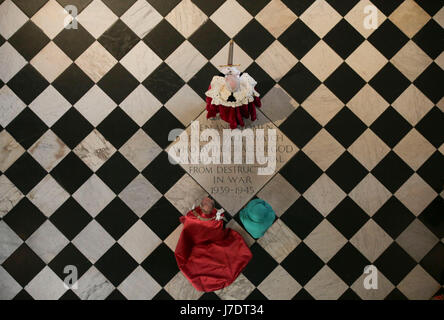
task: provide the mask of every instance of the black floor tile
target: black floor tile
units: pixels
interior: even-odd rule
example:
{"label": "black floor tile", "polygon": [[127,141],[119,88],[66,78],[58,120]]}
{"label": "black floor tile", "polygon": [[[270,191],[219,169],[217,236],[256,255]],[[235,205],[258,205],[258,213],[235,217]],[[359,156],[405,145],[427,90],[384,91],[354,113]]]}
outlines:
{"label": "black floor tile", "polygon": [[395,285],[398,285],[402,280],[416,265],[416,263],[413,258],[406,253],[396,242],[393,242],[379,257],[374,263],[378,270],[383,273],[385,277]]}
{"label": "black floor tile", "polygon": [[279,129],[294,143],[301,149],[322,129],[322,126],[307,112],[302,108],[298,108],[280,125]]}
{"label": "black floor tile", "polygon": [[126,186],[139,174],[138,170],[123,156],[118,152],[116,152],[98,169],[96,173],[99,178],[106,183],[109,188],[116,194],[118,194],[123,191]]}
{"label": "black floor tile", "polygon": [[13,3],[30,18],[48,2],[50,0],[35,0],[31,1],[27,0],[12,0]]}
{"label": "black floor tile", "polygon": [[36,98],[47,88],[49,83],[32,65],[28,64],[20,70],[7,84],[10,89],[26,104],[30,104]]}
{"label": "black floor tile", "polygon": [[299,284],[303,286],[307,284],[314,275],[324,266],[324,262],[303,242],[301,242],[281,263],[281,265]]}
{"label": "black floor tile", "polygon": [[[365,39],[359,32],[344,19],[343,19],[338,23],[324,36],[323,40],[337,53],[345,60],[346,58],[358,48]],[[348,4],[351,1],[347,1]]]}
{"label": "black floor tile", "polygon": [[183,215],[165,198],[163,197],[154,204],[142,218],[143,221],[163,240],[167,238],[180,224],[179,218]]}
{"label": "black floor tile", "polygon": [[160,23],[155,26],[145,37],[143,40],[160,58],[164,60],[172,53],[182,44],[185,39],[167,20],[163,19]]}
{"label": "black floor tile", "polygon": [[370,126],[371,130],[385,142],[390,148],[394,148],[404,137],[412,128],[412,126],[392,107],[388,107]]}
{"label": "black floor tile", "polygon": [[303,0],[299,1],[289,0],[283,0],[282,2],[289,8],[298,16],[303,15],[301,14],[312,5],[315,1],[316,0]]}
{"label": "black floor tile", "polygon": [[330,166],[326,172],[329,177],[344,191],[348,194],[353,190],[356,186],[368,173],[368,171],[351,155],[346,151]]}
{"label": "black floor tile", "polygon": [[43,31],[30,20],[23,25],[23,26],[8,39],[8,41],[25,59],[29,61],[41,51],[50,41],[50,40]]}
{"label": "black floor tile", "polygon": [[[408,42],[409,38],[400,30],[389,20],[385,20],[368,38],[368,41],[377,49],[388,59],[390,59]],[[388,3],[388,1],[382,0],[383,2]]]}
{"label": "black floor tile", "polygon": [[389,199],[386,202],[373,216],[372,219],[380,225],[384,230],[388,234],[395,240],[410,224],[416,217],[394,196]]}
{"label": "black floor tile", "polygon": [[343,63],[324,81],[325,85],[345,104],[349,102],[362,88],[365,84],[365,82],[347,63]]}
{"label": "black floor tile", "polygon": [[66,69],[52,84],[57,91],[58,91],[72,104],[76,103],[94,86],[94,82],[75,64],[71,64],[71,66]]}
{"label": "black floor tile", "polygon": [[95,41],[94,37],[79,23],[77,25],[77,29],[63,29],[53,40],[56,45],[70,58],[74,61]]}
{"label": "black floor tile", "polygon": [[354,141],[359,138],[363,132],[368,128],[348,107],[344,107],[328,122],[325,128],[334,138],[346,148],[353,144]]}
{"label": "black floor tile", "polygon": [[238,0],[239,4],[240,4],[253,16],[257,15],[266,5],[270,3],[271,0],[259,0],[255,1],[243,0]]}
{"label": "black floor tile", "polygon": [[444,156],[439,151],[435,151],[435,153],[430,156],[428,160],[416,171],[437,193],[442,193],[444,186],[444,170],[441,169],[444,168]]}
{"label": "black floor tile", "polygon": [[320,39],[312,30],[299,19],[297,19],[291,26],[286,29],[284,33],[282,33],[278,39],[296,58],[301,59],[317,44]]}
{"label": "black floor tile", "polygon": [[48,129],[45,123],[29,108],[25,108],[19,115],[10,122],[6,128],[8,132],[12,135],[17,142],[18,142],[26,149],[30,148]]}
{"label": "black floor tile", "polygon": [[192,2],[198,6],[207,16],[210,16],[226,1],[222,0],[215,0],[211,1],[203,0],[192,0]]}
{"label": "black floor tile", "polygon": [[[234,37],[234,41],[252,58],[255,59],[261,55],[273,42],[275,39],[257,20],[253,19]],[[257,0],[253,3],[257,4]]]}
{"label": "black floor tile", "polygon": [[51,129],[70,149],[74,149],[83,139],[87,137],[94,128],[89,121],[84,118],[76,109],[72,107],[51,127]]}
{"label": "black floor tile", "polygon": [[175,257],[173,252],[166,244],[162,243],[140,264],[154,279],[158,283],[162,286],[165,286],[179,271]]}
{"label": "black floor tile", "polygon": [[118,149],[136,133],[139,127],[121,108],[116,108],[97,126],[97,130],[117,149]]}
{"label": "black floor tile", "polygon": [[441,241],[434,246],[420,262],[421,266],[431,275],[442,285],[444,285],[444,245]]}
{"label": "black floor tile", "polygon": [[117,60],[121,60],[140,40],[138,36],[123,22],[119,19],[106,31],[102,34],[98,40]]}
{"label": "black floor tile", "polygon": [[87,181],[93,173],[87,165],[72,152],[70,152],[50,173],[53,178],[66,190],[71,194],[75,193],[75,191]]}
{"label": "black floor tile", "polygon": [[354,8],[357,3],[359,3],[359,0],[351,0],[347,1],[339,0],[327,0],[328,3],[338,12],[343,16],[346,16],[349,11]]}
{"label": "black floor tile", "polygon": [[362,274],[365,267],[371,263],[363,256],[361,252],[356,249],[352,244],[348,242],[332,257],[328,263],[328,265],[347,285],[351,286]]}
{"label": "black floor tile", "polygon": [[130,275],[132,271],[136,268],[138,264],[119,244],[115,243],[95,264],[97,268],[106,278],[110,280],[113,285],[117,287],[120,283]]}
{"label": "black floor tile", "polygon": [[318,88],[321,83],[319,79],[315,76],[301,63],[297,63],[285,76],[280,79],[279,85],[287,91],[300,105]]}
{"label": "black floor tile", "polygon": [[253,256],[252,258],[243,271],[244,276],[257,287],[275,268],[278,264],[261,246],[255,243],[250,247]]}
{"label": "black floor tile", "polygon": [[394,152],[390,151],[385,158],[378,163],[378,164],[371,172],[390,192],[395,193],[407,180],[413,173],[413,170],[397,155]]}
{"label": "black floor tile", "polygon": [[26,152],[17,160],[6,170],[5,174],[12,183],[25,195],[31,191],[45,176],[47,173],[45,169],[28,153]]}
{"label": "black floor tile", "polygon": [[102,2],[108,6],[114,13],[115,14],[120,17],[132,6],[138,1],[136,0],[129,0],[125,1],[117,0],[102,0]]}
{"label": "black floor tile", "polygon": [[95,218],[95,220],[117,241],[122,236],[130,229],[132,225],[138,221],[138,217],[119,197],[115,197]]}
{"label": "black floor tile", "polygon": [[69,5],[73,5],[78,9],[78,13],[80,13],[94,0],[57,0],[61,6],[65,7]]}
{"label": "black floor tile", "polygon": [[181,122],[164,107],[163,107],[158,110],[156,114],[154,115],[144,124],[142,128],[160,147],[165,148],[173,142],[168,140],[168,133],[173,129],[185,129]]}
{"label": "black floor tile", "polygon": [[70,241],[74,239],[88,224],[93,218],[71,197],[70,197],[50,216],[50,220]]}
{"label": "black floor tile", "polygon": [[168,16],[167,15],[171,10],[175,8],[178,3],[179,5],[180,0],[147,0],[156,10],[164,16]]}
{"label": "black floor tile", "polygon": [[303,197],[299,197],[293,204],[280,218],[301,240],[305,239],[323,220],[323,216]]}
{"label": "black floor tile", "polygon": [[177,75],[166,63],[162,63],[157,69],[152,72],[148,78],[143,81],[143,85],[163,104],[165,104],[185,83],[180,76]]}
{"label": "black floor tile", "polygon": [[208,20],[195,31],[189,38],[189,42],[197,49],[208,59],[210,59],[222,49],[226,44],[229,40],[229,38],[212,20]]}
{"label": "black floor tile", "polygon": [[23,244],[15,251],[2,263],[2,267],[23,287],[27,285],[45,266],[45,263],[25,244]]}
{"label": "black floor tile", "polygon": [[285,166],[281,169],[280,174],[285,177],[288,182],[301,194],[305,192],[322,174],[322,170],[306,155],[300,150]]}
{"label": "black floor tile", "polygon": [[436,63],[432,63],[414,82],[415,86],[419,88],[430,100],[436,104],[442,99],[444,95],[442,85],[444,82],[444,71]]}
{"label": "black floor tile", "polygon": [[103,76],[97,84],[116,104],[120,104],[139,84],[136,78],[129,73],[120,63],[117,63],[107,74]]}
{"label": "black floor tile", "polygon": [[438,195],[429,205],[418,217],[422,221],[424,225],[428,228],[440,239],[444,239],[444,218],[442,214],[444,211],[444,199]]}
{"label": "black floor tile", "polygon": [[219,73],[219,70],[212,65],[209,61],[186,83],[203,99],[207,99],[205,93],[208,89],[210,84],[213,77]]}
{"label": "black floor tile", "polygon": [[276,82],[276,81],[267,74],[257,63],[253,62],[253,63],[249,65],[247,69],[244,71],[247,73],[251,76],[258,82],[255,88],[259,93],[261,97],[265,96],[268,92],[270,90],[275,86]]}
{"label": "black floor tile", "polygon": [[411,83],[401,72],[390,63],[387,63],[370,81],[369,83],[387,102],[392,103],[408,88]]}
{"label": "black floor tile", "polygon": [[347,197],[332,210],[327,217],[327,219],[336,229],[342,233],[344,237],[350,240],[370,218],[352,199],[347,196]]}
{"label": "black floor tile", "polygon": [[442,53],[444,49],[444,45],[442,41],[437,41],[436,39],[442,38],[442,32],[443,34],[442,28],[435,20],[431,19],[412,39],[417,45],[433,59],[435,59]]}
{"label": "black floor tile", "polygon": [[77,273],[77,277],[80,278],[88,271],[92,264],[71,242],[66,247],[61,250],[51,261],[48,265],[59,277],[60,279],[64,280],[72,271],[64,269],[68,266],[75,266]]}
{"label": "black floor tile", "polygon": [[46,218],[42,212],[33,204],[25,197],[17,204],[3,217],[3,221],[24,241],[40,227],[46,220]]}
{"label": "black floor tile", "polygon": [[372,0],[372,3],[377,6],[378,9],[387,16],[389,16],[395,9],[399,7],[400,4],[402,4],[403,0],[394,0],[390,1],[382,0]]}

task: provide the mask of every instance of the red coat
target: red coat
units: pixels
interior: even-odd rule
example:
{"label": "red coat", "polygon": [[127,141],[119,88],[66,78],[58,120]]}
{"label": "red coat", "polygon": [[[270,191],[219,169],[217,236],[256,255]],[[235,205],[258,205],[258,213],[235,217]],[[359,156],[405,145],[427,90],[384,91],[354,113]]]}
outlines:
{"label": "red coat", "polygon": [[[192,210],[179,219],[184,225],[175,252],[175,257],[179,268],[195,288],[199,291],[209,292],[221,289],[231,284],[241,272],[252,258],[251,252],[240,234],[232,229],[223,227],[223,220],[215,220],[216,213],[216,209],[209,215],[204,214],[199,207]],[[195,214],[205,219],[210,219],[203,221],[197,218]]]}

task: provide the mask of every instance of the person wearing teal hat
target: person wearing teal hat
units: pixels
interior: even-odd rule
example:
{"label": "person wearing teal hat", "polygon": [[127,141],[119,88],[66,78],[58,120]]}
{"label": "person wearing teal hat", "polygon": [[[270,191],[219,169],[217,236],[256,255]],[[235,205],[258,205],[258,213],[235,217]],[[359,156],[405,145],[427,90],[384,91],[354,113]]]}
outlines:
{"label": "person wearing teal hat", "polygon": [[275,219],[275,213],[272,208],[268,203],[261,199],[257,198],[250,201],[240,212],[240,219],[243,224],[245,228],[250,234],[255,239],[262,237],[266,231],[273,223]]}

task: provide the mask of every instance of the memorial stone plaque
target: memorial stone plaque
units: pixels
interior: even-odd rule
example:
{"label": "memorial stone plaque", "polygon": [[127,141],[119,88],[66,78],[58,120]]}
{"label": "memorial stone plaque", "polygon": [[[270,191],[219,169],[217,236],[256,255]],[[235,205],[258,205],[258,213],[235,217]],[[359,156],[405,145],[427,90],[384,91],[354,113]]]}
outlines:
{"label": "memorial stone plaque", "polygon": [[[174,154],[178,155],[178,146],[188,140],[188,163],[179,163],[192,178],[196,181],[230,214],[236,214],[298,151],[297,147],[267,118],[258,109],[256,121],[245,120],[245,128],[238,130],[234,130],[238,133],[253,133],[253,141],[244,136],[241,141],[242,153],[241,163],[235,163],[235,138],[226,139],[226,132],[231,132],[229,124],[219,118],[213,119],[206,119],[206,112],[202,113],[166,150],[174,149]],[[200,134],[207,129],[213,129],[218,132],[220,149],[219,163],[202,163],[201,159],[194,158],[194,163],[191,154],[196,155],[196,151],[201,152],[208,143],[213,140],[213,136],[205,140]],[[230,163],[223,158],[223,151],[230,145],[231,150]],[[262,140],[264,145],[258,149],[257,139]],[[270,172],[260,173],[265,167],[271,168]],[[264,162],[260,157],[261,153],[267,158],[268,162]],[[192,139],[200,139],[196,144],[192,144]],[[271,157],[275,162],[275,169],[271,164]],[[210,156],[215,154],[209,151]],[[260,131],[264,132],[262,137]]]}

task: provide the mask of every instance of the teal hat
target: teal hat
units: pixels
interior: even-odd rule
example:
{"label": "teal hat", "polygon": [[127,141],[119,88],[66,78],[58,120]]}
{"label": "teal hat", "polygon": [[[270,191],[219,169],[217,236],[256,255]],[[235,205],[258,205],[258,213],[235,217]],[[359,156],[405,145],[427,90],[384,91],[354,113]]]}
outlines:
{"label": "teal hat", "polygon": [[247,231],[255,238],[260,238],[273,223],[275,219],[275,214],[272,208],[268,203],[261,199],[254,199],[248,203],[246,207],[240,211],[240,219],[244,226]]}

